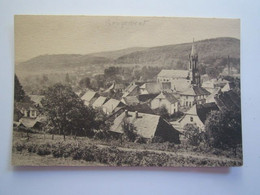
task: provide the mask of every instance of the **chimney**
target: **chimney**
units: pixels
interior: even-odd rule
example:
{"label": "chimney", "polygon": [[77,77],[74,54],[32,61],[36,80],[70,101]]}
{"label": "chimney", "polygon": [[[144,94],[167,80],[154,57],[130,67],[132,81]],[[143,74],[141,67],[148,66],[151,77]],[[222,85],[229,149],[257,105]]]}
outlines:
{"label": "chimney", "polygon": [[135,111],[135,118],[138,118],[138,111]]}
{"label": "chimney", "polygon": [[125,117],[128,117],[128,110],[125,110]]}

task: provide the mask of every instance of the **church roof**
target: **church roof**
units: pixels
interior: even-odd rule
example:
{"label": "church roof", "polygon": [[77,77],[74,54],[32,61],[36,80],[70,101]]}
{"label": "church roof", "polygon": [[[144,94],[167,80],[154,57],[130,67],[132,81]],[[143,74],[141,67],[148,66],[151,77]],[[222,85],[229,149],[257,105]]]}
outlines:
{"label": "church roof", "polygon": [[187,78],[189,75],[189,71],[187,70],[169,70],[163,69],[158,75],[158,77],[174,78]]}

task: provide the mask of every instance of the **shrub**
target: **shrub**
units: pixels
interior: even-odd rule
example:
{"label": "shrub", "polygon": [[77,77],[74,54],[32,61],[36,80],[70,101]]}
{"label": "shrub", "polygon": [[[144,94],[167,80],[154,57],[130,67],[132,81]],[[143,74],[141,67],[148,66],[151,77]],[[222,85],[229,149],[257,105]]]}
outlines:
{"label": "shrub", "polygon": [[47,155],[51,154],[51,147],[47,144],[41,144],[43,145],[39,145],[39,147],[37,149],[37,154],[43,156],[43,155]]}
{"label": "shrub", "polygon": [[25,145],[23,143],[19,142],[18,141],[15,145],[15,149],[20,152],[24,149],[25,149]]}

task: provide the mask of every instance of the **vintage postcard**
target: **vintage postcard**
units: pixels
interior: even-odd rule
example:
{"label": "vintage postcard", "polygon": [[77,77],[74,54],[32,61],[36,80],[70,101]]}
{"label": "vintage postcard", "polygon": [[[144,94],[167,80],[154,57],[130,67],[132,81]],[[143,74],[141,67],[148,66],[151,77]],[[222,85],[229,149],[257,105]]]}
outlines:
{"label": "vintage postcard", "polygon": [[240,78],[240,19],[154,17],[85,16],[18,15],[14,17],[15,38],[14,109],[13,126],[12,165],[17,166],[119,166],[202,167],[220,167],[243,166],[242,149]]}

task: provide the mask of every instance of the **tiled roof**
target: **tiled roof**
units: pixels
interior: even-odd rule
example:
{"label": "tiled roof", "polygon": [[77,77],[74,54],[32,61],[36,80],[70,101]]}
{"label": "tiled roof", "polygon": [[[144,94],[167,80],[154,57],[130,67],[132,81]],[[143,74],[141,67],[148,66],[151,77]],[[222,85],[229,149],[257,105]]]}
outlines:
{"label": "tiled roof", "polygon": [[137,131],[137,134],[145,138],[152,138],[156,132],[160,117],[161,116],[155,115],[142,113],[138,113],[138,118],[134,117],[136,116],[135,114],[137,113],[128,111],[128,115],[127,118],[125,112],[122,113],[115,119],[113,124],[110,129],[111,131],[119,133],[123,133],[124,132],[122,126],[124,122],[127,122],[133,124]]}
{"label": "tiled roof", "polygon": [[173,78],[187,78],[189,75],[189,71],[187,70],[167,70],[163,69],[158,75],[158,77]]}

